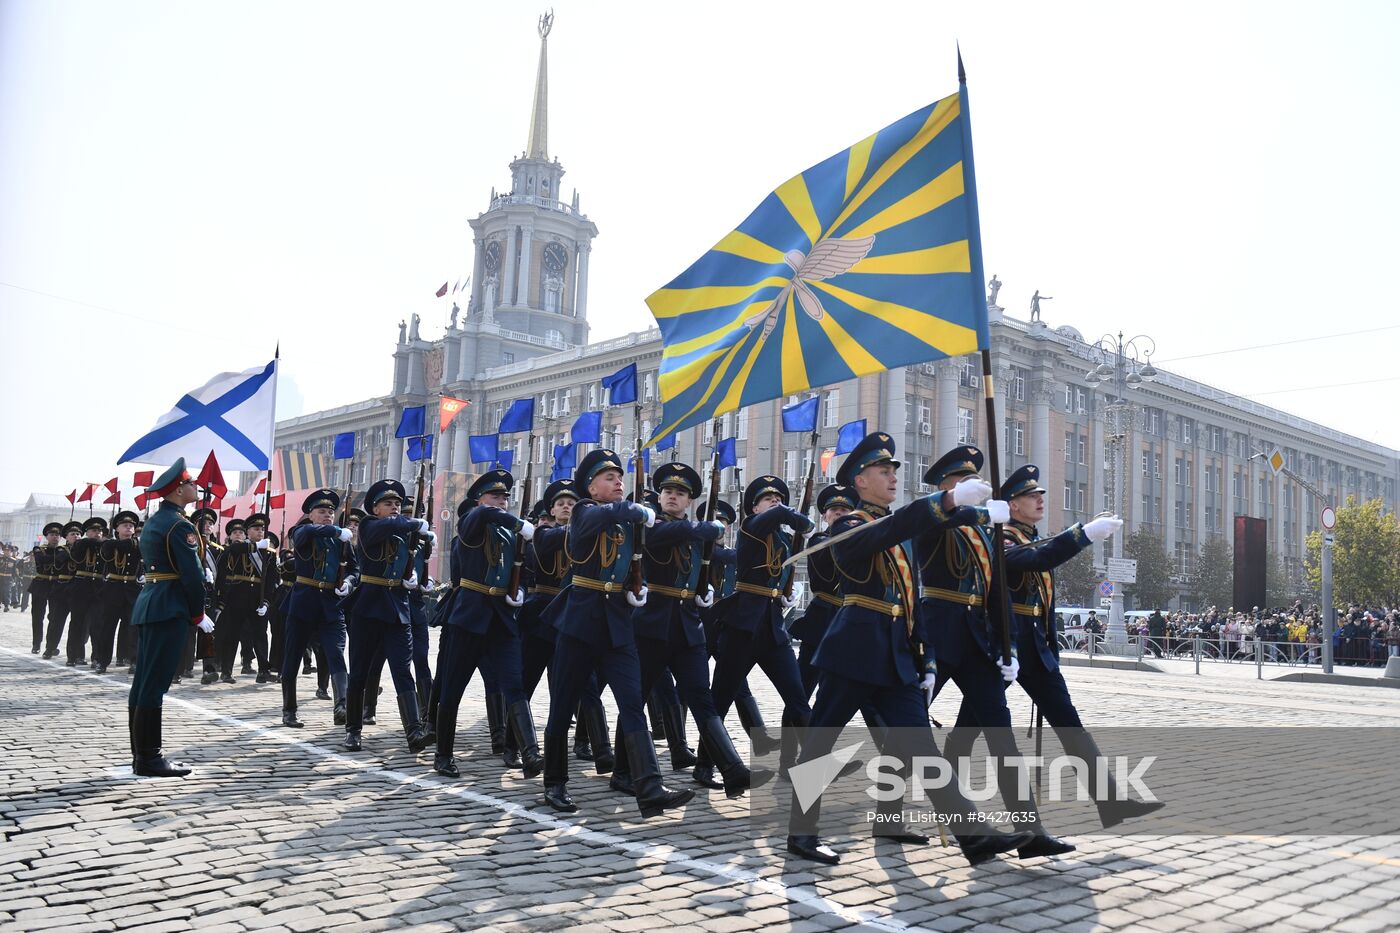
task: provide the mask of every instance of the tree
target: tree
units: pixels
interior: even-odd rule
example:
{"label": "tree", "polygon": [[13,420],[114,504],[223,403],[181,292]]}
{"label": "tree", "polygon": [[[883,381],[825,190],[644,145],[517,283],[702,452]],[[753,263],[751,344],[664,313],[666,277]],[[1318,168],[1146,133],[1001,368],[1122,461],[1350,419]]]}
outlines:
{"label": "tree", "polygon": [[1125,593],[1133,597],[1135,606],[1140,609],[1151,609],[1166,608],[1175,591],[1170,580],[1171,566],[1162,539],[1145,526],[1140,528],[1127,539],[1125,550],[1128,557],[1137,560],[1136,583],[1125,585]]}
{"label": "tree", "polygon": [[1055,591],[1057,604],[1062,606],[1090,608],[1096,605],[1095,596],[1100,577],[1094,570],[1092,562],[1092,548],[1086,548],[1070,560],[1055,570]]}
{"label": "tree", "polygon": [[1295,588],[1281,554],[1271,545],[1267,547],[1266,562],[1266,607],[1275,608],[1289,606],[1298,594],[1294,592]]}
{"label": "tree", "polygon": [[[1349,497],[1345,505],[1335,511],[1337,516],[1332,563],[1334,600],[1339,606],[1350,603],[1370,607],[1396,604],[1400,595],[1400,524],[1395,515],[1383,513],[1383,500],[1374,499],[1359,505],[1354,497]],[[1320,592],[1322,532],[1313,532],[1308,536],[1305,566],[1309,585]]]}
{"label": "tree", "polygon": [[1223,536],[1214,535],[1207,538],[1202,545],[1196,559],[1193,595],[1201,609],[1214,606],[1223,611],[1233,603],[1233,552]]}

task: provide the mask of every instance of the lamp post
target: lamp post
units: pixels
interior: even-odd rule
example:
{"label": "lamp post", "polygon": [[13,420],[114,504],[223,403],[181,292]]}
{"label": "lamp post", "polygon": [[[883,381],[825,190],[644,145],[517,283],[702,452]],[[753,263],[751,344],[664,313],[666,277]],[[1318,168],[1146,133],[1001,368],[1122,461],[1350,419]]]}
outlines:
{"label": "lamp post", "polygon": [[[1129,397],[1130,391],[1156,379],[1158,373],[1151,363],[1151,357],[1156,349],[1154,340],[1145,334],[1126,339],[1120,331],[1116,336],[1108,333],[1090,346],[1090,359],[1099,363],[1086,374],[1085,381],[1091,387],[1101,386],[1112,395],[1112,401],[1096,410],[1106,423],[1106,441],[1110,457],[1107,496],[1112,511],[1121,517],[1127,515],[1127,474],[1130,428],[1142,408]],[[1108,644],[1121,647],[1126,645],[1126,630],[1124,622],[1124,598],[1121,587],[1115,587],[1111,600],[1107,637]],[[1119,554],[1124,542],[1118,539],[1112,547]]]}

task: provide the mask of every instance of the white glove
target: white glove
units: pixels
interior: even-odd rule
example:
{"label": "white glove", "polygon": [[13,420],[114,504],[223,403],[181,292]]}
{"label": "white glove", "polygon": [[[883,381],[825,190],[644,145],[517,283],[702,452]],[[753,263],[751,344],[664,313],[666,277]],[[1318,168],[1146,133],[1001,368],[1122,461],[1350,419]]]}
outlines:
{"label": "white glove", "polygon": [[205,582],[210,585],[215,584],[215,575],[213,570],[206,568],[205,571]]}
{"label": "white glove", "polygon": [[436,532],[429,531],[424,535],[430,544],[435,545],[437,540]]}
{"label": "white glove", "polygon": [[403,586],[407,589],[415,591],[418,587],[418,580],[415,569],[403,582]]}
{"label": "white glove", "polygon": [[1003,664],[998,660],[997,666],[1005,683],[1009,684],[1015,681],[1019,671],[1019,660],[1013,655],[1009,665]]}
{"label": "white glove", "polygon": [[656,512],[648,506],[644,505],[637,506],[641,509],[645,516],[645,527],[650,528],[654,526],[656,519]]}
{"label": "white glove", "polygon": [[796,592],[791,596],[784,596],[780,597],[780,601],[784,609],[790,609],[798,605],[800,601],[800,597]]}
{"label": "white glove", "polygon": [[431,524],[427,520],[419,518],[410,519],[416,524],[418,533],[428,533],[431,529]]}
{"label": "white glove", "polygon": [[1010,514],[1009,503],[1001,500],[991,500],[986,503],[986,509],[993,524],[1006,524],[1010,519]]}
{"label": "white glove", "polygon": [[715,595],[713,587],[711,587],[704,596],[698,595],[694,596],[695,604],[701,608],[709,608],[714,605]]}
{"label": "white glove", "polygon": [[1101,542],[1115,534],[1125,522],[1116,516],[1095,518],[1083,526],[1084,532],[1091,542]]}
{"label": "white glove", "polygon": [[951,491],[952,500],[955,506],[959,507],[980,505],[992,497],[993,491],[992,486],[976,476],[971,476],[957,483]]}
{"label": "white glove", "polygon": [[261,603],[255,611],[258,617],[262,617],[266,616],[268,609],[267,603]]}
{"label": "white glove", "polygon": [[270,546],[270,542],[265,538],[259,540],[256,544],[256,550],[266,550]]}
{"label": "white glove", "polygon": [[525,599],[525,595],[523,589],[518,589],[514,596],[506,595],[506,604],[513,607],[518,607],[522,606]]}
{"label": "white glove", "polygon": [[142,575],[138,575],[136,582],[139,584],[145,584],[145,574],[140,574]]}
{"label": "white glove", "polygon": [[214,623],[202,614],[195,626],[202,632],[206,634],[212,633],[214,629]]}
{"label": "white glove", "polygon": [[341,597],[345,597],[349,595],[354,586],[355,580],[354,574],[346,577],[338,587],[334,591],[335,595]]}
{"label": "white glove", "polygon": [[353,533],[351,529],[347,528],[339,528],[338,535],[341,542],[350,543],[353,539]]}
{"label": "white glove", "polygon": [[634,595],[630,590],[626,591],[627,602],[632,606],[638,608],[646,606],[648,591],[647,587],[643,586],[639,595]]}
{"label": "white glove", "polygon": [[425,588],[425,591],[431,592],[437,588],[437,582],[430,576],[428,576]]}
{"label": "white glove", "polygon": [[933,700],[933,693],[937,680],[937,676],[934,672],[929,672],[924,675],[919,685],[925,697],[925,707],[930,706]]}
{"label": "white glove", "polygon": [[531,541],[535,534],[536,528],[534,524],[527,520],[521,520],[520,536],[526,541]]}

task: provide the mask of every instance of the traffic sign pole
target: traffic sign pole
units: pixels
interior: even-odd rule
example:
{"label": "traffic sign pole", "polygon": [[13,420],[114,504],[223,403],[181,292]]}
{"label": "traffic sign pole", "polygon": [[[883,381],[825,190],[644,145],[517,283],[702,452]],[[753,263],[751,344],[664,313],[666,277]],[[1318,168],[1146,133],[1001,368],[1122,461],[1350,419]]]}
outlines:
{"label": "traffic sign pole", "polygon": [[1333,673],[1333,635],[1335,627],[1335,609],[1333,595],[1332,560],[1334,537],[1330,530],[1324,532],[1321,557],[1321,595],[1323,614],[1323,626],[1321,650],[1322,671],[1329,674]]}

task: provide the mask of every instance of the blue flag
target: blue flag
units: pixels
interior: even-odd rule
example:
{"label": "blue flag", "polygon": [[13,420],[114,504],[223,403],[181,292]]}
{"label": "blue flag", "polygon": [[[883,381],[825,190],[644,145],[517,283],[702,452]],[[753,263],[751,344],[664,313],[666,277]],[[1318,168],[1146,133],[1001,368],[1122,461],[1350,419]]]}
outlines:
{"label": "blue flag", "polygon": [[728,438],[719,441],[716,449],[719,455],[719,460],[718,464],[721,469],[728,467],[733,467],[737,466],[736,438]]}
{"label": "blue flag", "polygon": [[474,435],[469,438],[469,445],[471,463],[488,463],[496,461],[499,455],[499,435],[492,435]]}
{"label": "blue flag", "polygon": [[655,445],[656,450],[661,451],[670,450],[676,446],[677,438],[677,434],[672,433]]}
{"label": "blue flag", "polygon": [[407,407],[402,412],[400,421],[395,434],[395,438],[404,438],[425,435],[425,406]]}
{"label": "blue flag", "polygon": [[334,446],[333,459],[350,459],[354,457],[355,449],[355,436],[354,432],[346,432],[335,435]]}
{"label": "blue flag", "polygon": [[820,397],[815,395],[808,399],[785,407],[781,409],[783,432],[812,432],[816,430]]}
{"label": "blue flag", "polygon": [[915,363],[964,354],[990,347],[966,89],[909,115],[780,185],[738,226],[684,272],[646,300],[660,327],[663,345],[660,376],[663,417],[654,439],[755,403]]}
{"label": "blue flag", "polygon": [[555,445],[554,450],[554,457],[555,463],[573,471],[576,465],[576,457],[574,443],[561,445]]}
{"label": "blue flag", "polygon": [[835,455],[842,455],[851,452],[867,434],[866,419],[862,419],[842,425],[839,430]]}
{"label": "blue flag", "polygon": [[616,405],[634,402],[637,400],[637,365],[633,363],[614,374],[600,380],[603,387],[609,391],[608,405]]}
{"label": "blue flag", "polygon": [[509,433],[528,432],[533,431],[534,403],[534,398],[515,400],[503,416],[498,429],[498,433],[505,434]]}
{"label": "blue flag", "polygon": [[[650,449],[643,449],[642,454],[642,464],[643,470],[646,474],[650,474],[649,457],[650,453]],[[634,467],[636,459],[635,455],[629,458],[626,472],[630,473],[634,472]]]}
{"label": "blue flag", "polygon": [[407,453],[408,459],[415,462],[432,457],[433,436],[424,436],[422,437],[412,437],[408,438]]}
{"label": "blue flag", "polygon": [[601,412],[584,412],[579,415],[571,429],[571,440],[575,443],[599,443],[601,434]]}
{"label": "blue flag", "polygon": [[511,472],[513,465],[513,450],[508,449],[500,451],[495,462],[495,467]]}

